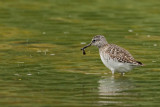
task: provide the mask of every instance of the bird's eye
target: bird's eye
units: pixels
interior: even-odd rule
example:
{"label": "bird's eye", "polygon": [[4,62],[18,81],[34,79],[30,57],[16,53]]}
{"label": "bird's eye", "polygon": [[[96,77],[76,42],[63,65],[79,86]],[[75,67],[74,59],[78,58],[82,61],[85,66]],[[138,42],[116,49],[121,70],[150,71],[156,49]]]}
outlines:
{"label": "bird's eye", "polygon": [[95,40],[91,41],[93,42],[97,41]]}

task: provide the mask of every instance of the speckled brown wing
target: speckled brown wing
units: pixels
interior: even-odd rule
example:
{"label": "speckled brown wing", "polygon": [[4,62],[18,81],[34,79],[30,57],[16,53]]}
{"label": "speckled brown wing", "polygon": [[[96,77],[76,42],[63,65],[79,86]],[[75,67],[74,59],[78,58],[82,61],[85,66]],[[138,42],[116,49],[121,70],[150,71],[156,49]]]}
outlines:
{"label": "speckled brown wing", "polygon": [[140,62],[136,61],[130,53],[126,50],[114,44],[108,44],[106,51],[109,55],[111,58],[116,59],[119,61],[117,62],[128,63],[135,65],[140,65]]}

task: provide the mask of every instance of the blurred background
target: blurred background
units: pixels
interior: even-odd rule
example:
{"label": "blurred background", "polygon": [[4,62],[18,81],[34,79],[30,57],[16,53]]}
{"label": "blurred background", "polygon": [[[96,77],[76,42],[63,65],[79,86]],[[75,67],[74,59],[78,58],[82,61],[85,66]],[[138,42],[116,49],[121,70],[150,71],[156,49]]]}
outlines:
{"label": "blurred background", "polygon": [[[160,105],[160,70],[159,66],[160,60],[160,4],[159,0],[1,0],[0,3],[0,105],[3,107],[54,107],[58,106],[65,107],[103,107],[110,106],[114,107],[123,106],[134,106],[151,107]],[[86,48],[86,56],[82,55],[81,48],[88,44],[96,34],[104,35],[109,43],[116,44],[126,49],[139,61],[140,61],[146,65],[143,67],[137,68],[126,74],[122,77],[117,73],[113,78],[110,70],[107,69],[102,63],[99,56],[98,49],[95,47]]]}

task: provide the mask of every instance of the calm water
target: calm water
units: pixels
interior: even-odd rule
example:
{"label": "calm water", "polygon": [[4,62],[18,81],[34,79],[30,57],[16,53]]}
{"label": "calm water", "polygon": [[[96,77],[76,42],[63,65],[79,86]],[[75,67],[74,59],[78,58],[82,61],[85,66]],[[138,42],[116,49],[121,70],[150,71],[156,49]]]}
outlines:
{"label": "calm water", "polygon": [[[94,0],[81,0],[77,1],[73,0],[1,0],[0,3],[0,106],[5,107],[62,107],[104,107],[109,106],[113,107],[124,106],[133,107],[137,106],[150,107],[156,107],[160,106],[160,41],[160,4],[159,0]],[[98,50],[96,47],[87,48],[86,53],[88,55],[83,56],[80,49],[91,41],[91,38],[97,34],[105,35],[109,43],[113,43],[123,47],[130,51],[135,58],[146,65],[143,67],[137,68],[128,73],[123,77],[118,74],[112,77],[111,73],[102,63],[99,57]]]}

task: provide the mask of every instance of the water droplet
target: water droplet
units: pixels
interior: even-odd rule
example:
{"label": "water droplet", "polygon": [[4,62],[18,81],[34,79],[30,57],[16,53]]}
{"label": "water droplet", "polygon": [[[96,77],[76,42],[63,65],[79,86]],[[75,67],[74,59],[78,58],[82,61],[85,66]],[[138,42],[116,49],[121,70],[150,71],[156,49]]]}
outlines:
{"label": "water droplet", "polygon": [[150,35],[147,35],[147,37],[150,37]]}
{"label": "water droplet", "polygon": [[19,74],[14,74],[15,76],[19,76]]}
{"label": "water droplet", "polygon": [[155,46],[157,46],[157,44],[152,45]]}
{"label": "water droplet", "polygon": [[69,34],[69,32],[64,32],[64,34]]}
{"label": "water droplet", "polygon": [[86,42],[81,42],[81,44],[86,44]]}
{"label": "water droplet", "polygon": [[131,29],[129,29],[128,32],[133,32],[133,30]]}
{"label": "water droplet", "polygon": [[42,32],[43,35],[47,34],[45,33],[47,32]]}

